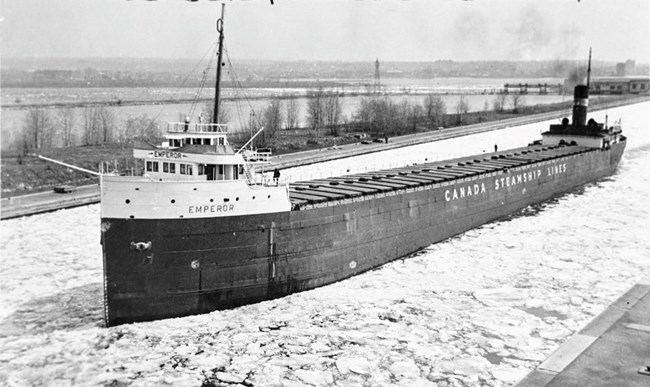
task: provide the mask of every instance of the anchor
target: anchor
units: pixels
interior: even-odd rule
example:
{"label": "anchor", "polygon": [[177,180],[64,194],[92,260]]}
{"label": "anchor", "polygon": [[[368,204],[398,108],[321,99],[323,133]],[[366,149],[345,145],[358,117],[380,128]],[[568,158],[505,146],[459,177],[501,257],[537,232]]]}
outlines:
{"label": "anchor", "polygon": [[149,242],[136,242],[138,243],[132,242],[130,244],[130,249],[132,250],[136,250],[140,252],[142,252],[146,250],[151,250],[152,246],[152,241],[147,241]]}

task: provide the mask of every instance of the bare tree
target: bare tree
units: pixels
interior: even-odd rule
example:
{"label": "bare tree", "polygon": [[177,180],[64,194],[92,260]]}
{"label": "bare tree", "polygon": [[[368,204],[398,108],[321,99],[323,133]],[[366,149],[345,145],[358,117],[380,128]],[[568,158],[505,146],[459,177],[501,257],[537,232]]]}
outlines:
{"label": "bare tree", "polygon": [[18,142],[19,140],[18,146],[19,144],[20,149],[18,161],[19,164],[23,164],[22,156],[26,156],[32,151],[33,147],[32,139],[29,133],[25,130],[20,132]]}
{"label": "bare tree", "polygon": [[274,98],[264,111],[262,115],[263,119],[264,130],[261,135],[261,139],[258,135],[258,146],[265,147],[271,146],[278,130],[282,127],[282,111],[281,100],[278,98]]}
{"label": "bare tree", "polygon": [[[230,117],[230,109],[222,103],[222,99],[219,102],[219,111],[216,123],[221,124],[228,124]],[[215,123],[212,120],[214,108],[214,104],[211,102],[209,102],[204,105],[202,112],[202,123]]]}
{"label": "bare tree", "polygon": [[116,131],[116,120],[115,115],[113,111],[105,107],[99,107],[97,115],[99,121],[99,125],[101,138],[101,144],[110,143],[113,139],[114,132]]}
{"label": "bare tree", "polygon": [[446,113],[446,104],[439,95],[429,94],[424,101],[424,112],[432,124],[436,127],[440,126],[443,122],[444,116]]}
{"label": "bare tree", "polygon": [[159,122],[145,114],[144,114],[137,117],[129,117],[124,123],[124,129],[120,134],[120,142],[125,142],[130,143],[136,140],[140,140],[150,142],[154,142],[160,135]]}
{"label": "bare tree", "polygon": [[411,131],[413,130],[413,108],[408,100],[405,97],[397,106],[397,117],[395,117],[395,121],[392,128],[392,133],[399,133],[399,134]]}
{"label": "bare tree", "polygon": [[99,129],[97,119],[97,113],[95,109],[90,107],[85,107],[83,111],[83,126],[82,137],[84,145],[95,145],[99,143],[98,137],[99,139],[98,133]]}
{"label": "bare tree", "polygon": [[342,110],[342,106],[341,101],[338,94],[331,94],[325,98],[324,105],[324,123],[325,127],[329,128],[331,134],[335,136],[338,135],[339,123],[340,125]]}
{"label": "bare tree", "polygon": [[522,107],[525,103],[525,97],[523,94],[517,93],[512,93],[510,97],[511,107],[512,105],[513,113],[515,114],[519,113]]}
{"label": "bare tree", "polygon": [[354,114],[354,119],[357,127],[362,130],[377,134],[379,134],[386,130],[385,121],[385,113],[387,109],[388,100],[375,97],[369,98],[361,98],[358,109]]}
{"label": "bare tree", "polygon": [[64,147],[75,146],[74,130],[76,119],[75,110],[72,108],[64,108],[57,111],[57,125],[59,133],[61,134],[62,144]]}
{"label": "bare tree", "polygon": [[355,124],[357,128],[373,133],[375,135],[385,136],[389,134],[395,134],[404,132],[413,127],[413,108],[406,99],[399,104],[394,102],[387,98],[382,98],[375,97],[361,99],[359,106],[354,115]]}
{"label": "bare tree", "polygon": [[54,134],[55,128],[51,119],[50,112],[44,109],[33,109],[28,111],[25,119],[23,143],[23,148],[27,147],[28,149],[47,148],[51,147],[53,144]]}
{"label": "bare tree", "polygon": [[325,103],[325,94],[320,87],[313,95],[309,100],[307,108],[308,109],[307,116],[309,126],[312,130],[317,131],[323,127],[325,119],[324,109]]}
{"label": "bare tree", "polygon": [[294,129],[298,127],[299,121],[299,117],[300,111],[297,99],[293,98],[289,98],[286,102],[285,107],[286,107],[285,112],[285,129]]}
{"label": "bare tree", "polygon": [[498,94],[497,94],[493,102],[493,109],[494,111],[499,113],[503,113],[505,109],[506,103],[507,98],[508,94],[502,93]]}
{"label": "bare tree", "polygon": [[417,128],[417,125],[421,117],[425,116],[424,115],[423,107],[419,104],[415,104],[410,107],[410,115],[409,119],[410,123],[410,128],[412,132],[416,132]]}
{"label": "bare tree", "polygon": [[469,111],[470,107],[468,102],[465,97],[465,96],[461,95],[459,101],[456,105],[456,113],[458,118],[458,122],[461,126],[463,123],[463,115],[466,115]]}
{"label": "bare tree", "polygon": [[94,108],[86,107],[83,112],[83,122],[82,141],[84,145],[95,145],[112,142],[116,133],[117,128],[115,115],[113,111],[105,107],[98,107]]}

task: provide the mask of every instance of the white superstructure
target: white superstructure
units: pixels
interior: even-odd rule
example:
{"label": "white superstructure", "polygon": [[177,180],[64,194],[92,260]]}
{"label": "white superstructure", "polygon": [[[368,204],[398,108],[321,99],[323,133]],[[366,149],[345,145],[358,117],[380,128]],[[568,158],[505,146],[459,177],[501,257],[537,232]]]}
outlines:
{"label": "white superstructure", "polygon": [[250,165],[268,162],[270,154],[251,151],[236,151],[227,143],[227,125],[213,124],[169,123],[164,143],[159,147],[149,144],[137,144],[134,149],[134,157],[143,161],[143,176],[102,175],[101,180],[101,205],[102,217],[126,219],[131,218],[147,219],[198,218],[246,215],[287,211],[291,209],[288,186],[272,182],[256,182]]}

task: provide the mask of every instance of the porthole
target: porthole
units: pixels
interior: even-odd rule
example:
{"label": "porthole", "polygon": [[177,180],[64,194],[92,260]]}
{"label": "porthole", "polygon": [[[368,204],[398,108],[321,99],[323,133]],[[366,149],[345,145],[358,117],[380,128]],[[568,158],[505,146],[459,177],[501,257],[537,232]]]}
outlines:
{"label": "porthole", "polygon": [[130,202],[129,198],[128,200],[127,198],[125,201],[126,204],[129,204]]}
{"label": "porthole", "polygon": [[211,197],[210,202],[213,202],[215,200],[212,198]]}
{"label": "porthole", "polygon": [[129,218],[134,219],[134,216],[132,215],[129,216],[131,217]]}
{"label": "porthole", "polygon": [[230,199],[228,198],[224,198],[224,202],[229,202]]}
{"label": "porthole", "polygon": [[140,189],[137,187],[134,189],[137,191]]}
{"label": "porthole", "polygon": [[271,197],[271,195],[268,195],[269,200]]}
{"label": "porthole", "polygon": [[234,200],[239,201],[239,197],[235,197],[237,198]]}
{"label": "porthole", "polygon": [[175,199],[172,199],[171,202],[173,205],[175,203]]}
{"label": "porthole", "polygon": [[255,196],[254,197],[253,195],[252,200],[255,200]]}

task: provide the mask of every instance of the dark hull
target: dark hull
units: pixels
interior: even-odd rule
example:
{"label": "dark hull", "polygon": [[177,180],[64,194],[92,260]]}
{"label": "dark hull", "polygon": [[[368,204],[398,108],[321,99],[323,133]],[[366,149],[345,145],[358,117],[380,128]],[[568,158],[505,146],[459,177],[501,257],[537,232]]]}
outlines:
{"label": "dark hull", "polygon": [[[444,183],[424,184],[396,191],[385,191],[370,198],[343,200],[334,205],[310,206],[282,213],[207,219],[102,219],[102,242],[104,250],[106,320],[109,325],[203,313],[270,299],[332,283],[363,272],[480,225],[511,214],[519,210],[613,173],[618,165],[625,146],[624,140],[608,150],[590,150],[562,157],[554,156],[476,175],[469,166],[467,175]],[[131,247],[131,242],[150,242],[151,248],[140,251]],[[386,181],[386,187],[401,177],[397,176]]]}

